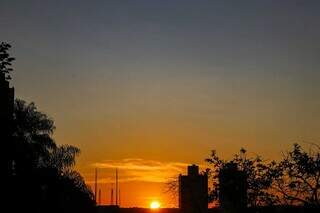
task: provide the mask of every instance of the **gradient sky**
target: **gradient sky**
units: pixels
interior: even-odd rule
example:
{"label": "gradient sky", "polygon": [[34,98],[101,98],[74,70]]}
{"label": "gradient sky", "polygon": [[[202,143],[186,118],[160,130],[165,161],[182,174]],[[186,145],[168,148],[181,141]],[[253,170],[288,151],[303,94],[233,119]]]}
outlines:
{"label": "gradient sky", "polygon": [[36,103],[39,109],[54,118],[57,127],[55,138],[58,144],[72,144],[81,148],[82,153],[78,160],[77,168],[90,185],[93,180],[94,167],[98,166],[104,204],[110,201],[105,196],[110,189],[115,166],[120,168],[121,184],[121,201],[123,206],[148,206],[151,199],[159,199],[163,206],[176,205],[164,192],[164,182],[182,172],[189,163],[203,164],[211,149],[217,149],[221,156],[228,159],[243,146],[253,153],[258,153],[269,159],[276,159],[295,142],[309,141],[320,143],[320,59],[320,1],[316,0],[236,0],[232,1],[146,0],[74,0],[62,1],[30,0],[26,1],[0,0],[0,39],[11,43],[13,47],[11,52],[16,58],[12,83],[16,89],[16,96]]}

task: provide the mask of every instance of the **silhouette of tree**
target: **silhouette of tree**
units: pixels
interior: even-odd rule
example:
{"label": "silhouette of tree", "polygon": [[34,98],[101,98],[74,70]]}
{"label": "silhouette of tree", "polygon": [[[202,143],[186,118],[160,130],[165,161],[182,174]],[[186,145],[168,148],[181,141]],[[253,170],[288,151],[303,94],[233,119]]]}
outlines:
{"label": "silhouette of tree", "polygon": [[93,194],[82,178],[79,173],[73,170],[76,156],[81,152],[76,146],[64,145],[58,146],[52,138],[55,128],[53,120],[43,113],[38,111],[34,103],[27,104],[25,101],[17,99],[14,105],[14,114],[13,118],[14,124],[14,130],[13,134],[14,140],[14,154],[15,170],[14,168],[15,187],[13,190],[23,195],[23,199],[17,199],[25,208],[25,210],[39,212],[93,212],[95,204]]}
{"label": "silhouette of tree", "polygon": [[177,177],[170,177],[172,178],[167,178],[169,179],[165,182],[165,186],[163,190],[165,194],[168,194],[172,202],[176,202],[177,199],[179,195],[179,178]]}
{"label": "silhouette of tree", "polygon": [[10,75],[12,62],[15,59],[9,55],[8,51],[12,46],[1,41],[0,46],[0,61],[1,93],[4,100],[0,100],[1,104],[1,133],[2,151],[1,155],[6,160],[4,168],[7,168],[3,189],[4,201],[3,209],[5,209],[9,212],[45,212],[49,213],[57,212],[61,213],[70,212],[87,213],[94,212],[95,203],[92,192],[78,172],[74,171],[75,159],[80,152],[78,148],[73,146],[67,145],[58,146],[52,138],[55,128],[53,120],[43,113],[38,111],[34,103],[27,104],[25,101],[17,99],[14,102],[13,89],[9,88],[9,83],[5,80],[11,79]]}
{"label": "silhouette of tree", "polygon": [[75,157],[80,153],[80,149],[76,147],[68,145],[57,146],[49,149],[49,151],[48,155],[41,159],[39,163],[40,163],[39,167],[49,168],[53,168],[61,172],[61,174],[65,174],[69,172],[75,164]]}
{"label": "silhouette of tree", "polygon": [[15,102],[14,113],[14,136],[16,143],[16,147],[18,151],[16,161],[16,167],[23,166],[24,169],[37,168],[52,168],[64,173],[70,170],[75,164],[75,158],[81,151],[76,147],[68,145],[57,146],[52,137],[55,128],[53,120],[45,114],[38,111],[34,103],[27,104],[25,101],[17,99]]}
{"label": "silhouette of tree", "polygon": [[53,199],[61,203],[58,207],[59,212],[70,212],[87,213],[94,212],[95,203],[94,198],[92,191],[88,188],[83,179],[79,173],[75,171],[69,171],[60,176],[58,185],[56,185],[54,192],[55,197]]}
{"label": "silhouette of tree", "polygon": [[38,111],[34,103],[27,104],[25,101],[17,99],[14,105],[13,127],[14,125],[13,134],[15,146],[14,148],[15,152],[14,160],[15,158],[15,172],[19,173],[28,170],[33,169],[38,167],[41,160],[50,157],[50,150],[57,148],[56,144],[52,138],[52,135],[55,129],[54,123],[52,119],[48,118],[48,116]]}
{"label": "silhouette of tree", "polygon": [[3,73],[6,77],[7,79],[11,79],[11,78],[9,74],[13,69],[11,67],[12,64],[10,63],[15,59],[9,55],[8,51],[11,47],[11,45],[7,43],[3,42],[1,42],[0,45],[0,73]]}
{"label": "silhouette of tree", "polygon": [[293,150],[285,154],[284,158],[274,170],[274,175],[276,178],[274,182],[273,187],[278,194],[282,195],[282,202],[286,204],[302,204],[306,206],[316,207],[319,208],[320,204],[320,145],[312,144],[309,152],[304,151],[299,144],[294,144]]}
{"label": "silhouette of tree", "polygon": [[274,173],[273,172],[276,165],[276,162],[266,163],[258,156],[250,158],[246,155],[246,150],[242,148],[238,154],[236,154],[232,160],[228,161],[221,160],[218,156],[215,150],[213,150],[210,157],[205,160],[212,165],[212,169],[210,171],[210,176],[212,183],[212,188],[209,197],[211,201],[219,201],[219,176],[220,170],[229,164],[235,164],[240,171],[244,171],[246,175],[247,179],[247,202],[249,207],[253,207],[265,205],[271,205],[276,203],[278,199],[276,195],[269,190],[272,184],[273,178]]}

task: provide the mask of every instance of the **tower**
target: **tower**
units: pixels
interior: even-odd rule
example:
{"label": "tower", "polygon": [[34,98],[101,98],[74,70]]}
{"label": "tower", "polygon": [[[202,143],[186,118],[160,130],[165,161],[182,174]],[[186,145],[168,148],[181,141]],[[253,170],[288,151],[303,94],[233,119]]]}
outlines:
{"label": "tower", "polygon": [[179,207],[181,212],[188,213],[207,213],[208,209],[208,178],[206,174],[199,174],[199,167],[195,165],[189,165],[188,168],[188,175],[179,175]]}

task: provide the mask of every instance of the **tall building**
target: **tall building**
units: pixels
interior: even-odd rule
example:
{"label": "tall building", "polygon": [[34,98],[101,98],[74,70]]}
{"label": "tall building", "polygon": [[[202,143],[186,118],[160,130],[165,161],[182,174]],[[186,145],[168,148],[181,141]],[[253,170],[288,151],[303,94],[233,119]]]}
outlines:
{"label": "tall building", "polygon": [[199,174],[199,167],[195,165],[189,165],[188,168],[188,175],[179,175],[179,207],[182,213],[207,213],[208,209],[208,178],[206,174]]}
{"label": "tall building", "polygon": [[0,72],[0,140],[3,152],[1,156],[1,170],[7,174],[5,175],[10,175],[11,173],[12,166],[12,162],[10,159],[11,155],[10,154],[12,144],[12,140],[11,135],[13,113],[14,97],[14,89],[10,87],[9,83],[6,79],[4,73]]}
{"label": "tall building", "polygon": [[219,177],[219,190],[220,190],[219,194],[220,206],[224,209],[228,210],[231,212],[237,212],[246,208],[247,206],[247,181],[246,172],[242,171],[237,168],[237,164],[233,163],[228,163],[220,170]]}
{"label": "tall building", "polygon": [[2,209],[11,209],[11,212],[15,212],[12,208],[14,205],[15,199],[12,199],[14,195],[15,190],[13,190],[14,186],[15,188],[13,176],[13,152],[12,127],[14,96],[14,89],[10,87],[9,83],[6,79],[4,73],[0,71],[0,145],[2,151],[0,157],[0,165],[2,180],[4,184],[2,184],[1,192],[2,196]]}

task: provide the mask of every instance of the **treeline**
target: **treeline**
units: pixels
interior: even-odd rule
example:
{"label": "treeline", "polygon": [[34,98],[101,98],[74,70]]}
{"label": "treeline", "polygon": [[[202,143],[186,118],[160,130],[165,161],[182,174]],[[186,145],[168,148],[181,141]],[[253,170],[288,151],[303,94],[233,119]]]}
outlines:
{"label": "treeline", "polygon": [[[213,167],[206,170],[212,183],[209,198],[211,202],[216,202],[218,205],[221,204],[221,172],[231,167],[236,171],[241,172],[245,175],[246,193],[246,206],[253,208],[258,208],[264,206],[301,206],[316,209],[320,209],[320,146],[317,144],[308,144],[308,151],[304,150],[299,144],[294,144],[292,150],[282,154],[284,155],[280,162],[263,160],[260,156],[248,157],[246,149],[241,149],[239,153],[234,155],[233,159],[227,161],[220,159],[215,150],[213,150],[209,158],[205,160]],[[228,193],[235,195],[237,192],[237,186],[230,189],[230,192],[224,192],[228,197]]]}
{"label": "treeline", "polygon": [[[1,132],[2,156],[6,156],[7,168],[3,168],[4,178],[5,182],[2,188],[3,202],[2,208],[9,212],[31,212],[40,213],[47,212],[64,213],[68,212],[83,213],[95,212],[95,204],[94,195],[81,176],[78,172],[74,170],[75,158],[80,152],[79,148],[69,145],[59,145],[53,140],[53,135],[55,128],[54,121],[45,114],[39,111],[34,103],[28,103],[19,99],[15,99],[13,106],[4,106],[0,109],[13,108],[8,110],[9,114],[7,121],[1,121],[1,127],[7,129]],[[1,94],[5,94],[5,90],[8,86],[8,82],[11,78],[9,73],[12,71],[11,64],[14,59],[9,54],[10,45],[2,42],[0,45],[0,84]],[[0,100],[2,105],[8,102]]]}

